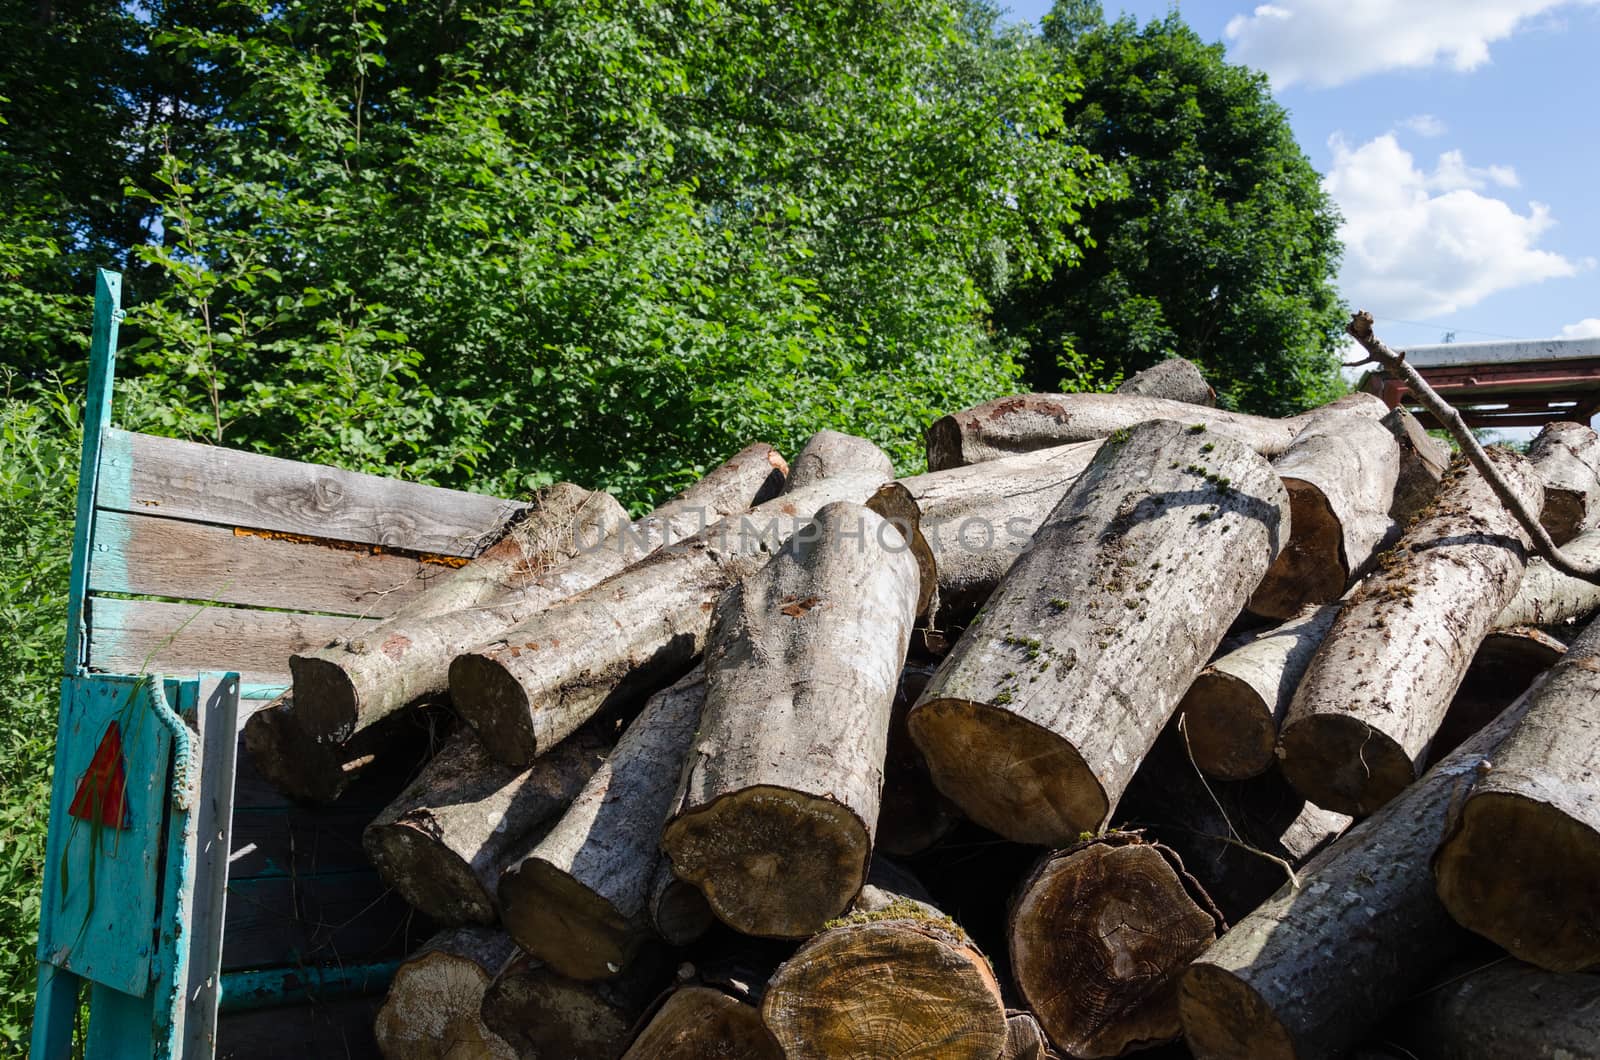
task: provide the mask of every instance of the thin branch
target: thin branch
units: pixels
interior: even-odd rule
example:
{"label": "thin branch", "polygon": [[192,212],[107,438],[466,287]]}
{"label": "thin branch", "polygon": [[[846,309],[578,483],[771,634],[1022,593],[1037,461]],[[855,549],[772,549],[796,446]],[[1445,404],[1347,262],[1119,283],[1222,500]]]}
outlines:
{"label": "thin branch", "polygon": [[1365,310],[1352,315],[1347,331],[1362,347],[1392,375],[1404,380],[1420,402],[1450,433],[1470,462],[1485,479],[1497,497],[1528,535],[1537,551],[1556,571],[1595,584],[1600,584],[1600,565],[1583,565],[1566,556],[1555,544],[1539,521],[1499,473],[1459,413],[1442,398],[1405,359],[1373,334],[1373,316]]}

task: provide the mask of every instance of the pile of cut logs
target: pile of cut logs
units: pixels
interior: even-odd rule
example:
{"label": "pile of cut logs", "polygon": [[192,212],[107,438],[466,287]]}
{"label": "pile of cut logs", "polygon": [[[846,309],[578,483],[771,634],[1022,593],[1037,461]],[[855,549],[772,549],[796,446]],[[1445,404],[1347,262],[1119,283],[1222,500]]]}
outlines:
{"label": "pile of cut logs", "polygon": [[[375,1031],[389,1057],[872,1058],[1110,1057],[1145,1048],[1202,1057],[1600,1057],[1600,930],[1600,620],[1600,585],[1552,571],[1476,469],[1457,461],[1406,412],[1361,394],[1286,420],[1224,412],[1192,364],[1172,360],[1110,394],[1030,394],[943,417],[927,431],[929,472],[901,479],[871,442],[823,431],[788,465],[770,446],[752,445],[660,509],[630,522],[610,497],[565,484],[545,490],[493,543],[366,634],[292,659],[293,690],[249,720],[244,741],[260,770],[297,798],[329,801],[387,751],[398,718],[445,701],[462,722],[365,834],[366,851],[389,885],[442,929],[398,969]],[[1572,558],[1600,560],[1600,438],[1585,425],[1554,423],[1523,453],[1491,448],[1492,465]]]}

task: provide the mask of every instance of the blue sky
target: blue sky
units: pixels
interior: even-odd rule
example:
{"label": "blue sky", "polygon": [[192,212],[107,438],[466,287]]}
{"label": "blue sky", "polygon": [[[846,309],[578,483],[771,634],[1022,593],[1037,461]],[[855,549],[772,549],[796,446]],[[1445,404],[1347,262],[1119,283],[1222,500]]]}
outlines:
{"label": "blue sky", "polygon": [[[1345,215],[1346,255],[1338,282],[1348,302],[1375,313],[1379,334],[1395,345],[1436,342],[1451,330],[1459,341],[1560,336],[1600,336],[1600,0],[1277,0],[1261,5],[1228,0],[1107,0],[1108,17],[1121,10],[1143,22],[1175,9],[1205,40],[1225,42],[1231,59],[1266,71],[1305,151]],[[1051,8],[1050,0],[1010,0],[1011,19],[1035,22]]]}

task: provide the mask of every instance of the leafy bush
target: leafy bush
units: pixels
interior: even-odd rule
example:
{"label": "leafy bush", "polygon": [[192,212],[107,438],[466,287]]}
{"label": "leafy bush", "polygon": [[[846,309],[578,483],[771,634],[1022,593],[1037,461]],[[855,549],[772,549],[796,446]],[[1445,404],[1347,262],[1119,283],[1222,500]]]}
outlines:
{"label": "leafy bush", "polygon": [[58,388],[37,387],[15,390],[11,377],[0,377],[0,647],[0,787],[7,795],[0,809],[0,1052],[25,1043],[31,1021],[36,976],[35,953],[64,632],[81,426],[78,405]]}

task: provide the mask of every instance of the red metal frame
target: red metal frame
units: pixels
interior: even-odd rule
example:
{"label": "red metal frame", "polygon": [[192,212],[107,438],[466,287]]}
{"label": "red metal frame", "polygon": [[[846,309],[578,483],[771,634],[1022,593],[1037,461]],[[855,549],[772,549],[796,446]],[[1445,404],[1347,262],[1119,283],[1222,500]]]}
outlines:
{"label": "red metal frame", "polygon": [[[1537,427],[1556,420],[1587,422],[1600,411],[1600,358],[1554,361],[1426,367],[1414,366],[1431,387],[1461,412],[1469,427]],[[1364,389],[1382,398],[1391,408],[1401,404],[1417,406],[1406,382],[1375,373],[1364,380]],[[1438,426],[1427,411],[1416,409],[1419,419],[1428,427]]]}

